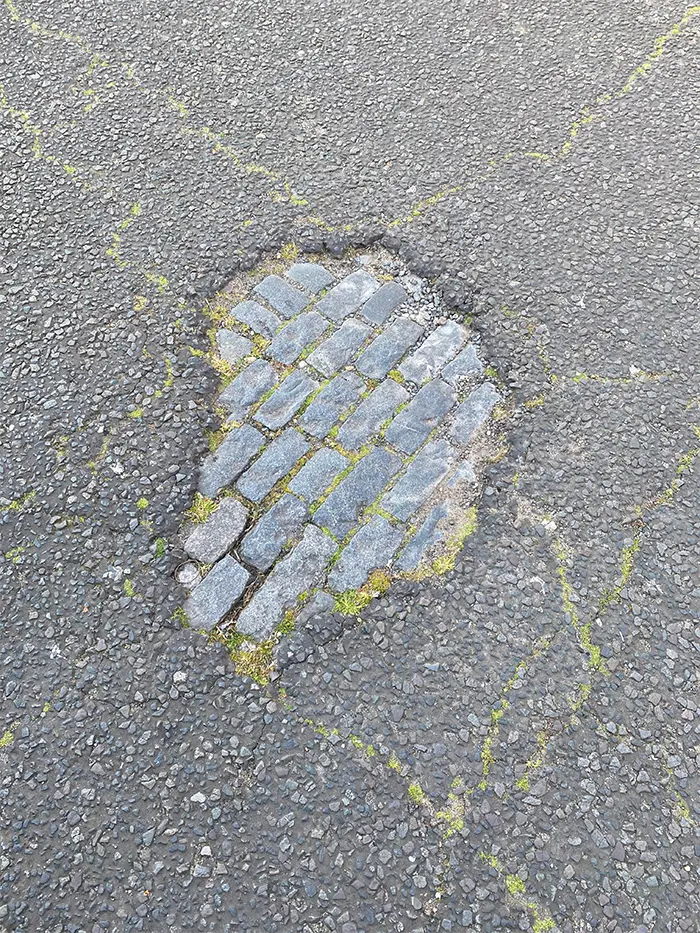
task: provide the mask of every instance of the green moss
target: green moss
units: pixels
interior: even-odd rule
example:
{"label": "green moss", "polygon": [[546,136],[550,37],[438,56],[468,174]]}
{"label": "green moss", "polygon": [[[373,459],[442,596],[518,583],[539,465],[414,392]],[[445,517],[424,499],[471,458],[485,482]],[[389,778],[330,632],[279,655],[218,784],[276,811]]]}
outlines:
{"label": "green moss", "polygon": [[139,420],[143,417],[144,411],[142,407],[139,407],[129,412],[127,416],[135,420]]}
{"label": "green moss", "polygon": [[192,504],[185,514],[192,522],[198,524],[205,523],[218,507],[217,503],[210,498],[204,496],[199,493],[195,493]]}
{"label": "green moss", "polygon": [[127,596],[131,598],[135,596],[136,592],[133,583],[130,578],[127,577],[124,581],[124,591]]}
{"label": "green moss", "polygon": [[510,874],[506,876],[505,882],[508,893],[514,896],[525,894],[525,885],[521,878],[517,875]]}
{"label": "green moss", "polygon": [[147,509],[149,504],[149,500],[145,497],[141,497],[136,504],[138,509],[143,510]]}
{"label": "green moss", "polygon": [[166,554],[167,542],[165,538],[160,537],[155,540],[155,556],[158,560]]}
{"label": "green moss", "polygon": [[426,796],[421,786],[418,782],[412,782],[408,788],[408,793],[409,799],[414,805],[419,806],[425,802]]}
{"label": "green moss", "polygon": [[179,624],[184,627],[189,627],[189,620],[186,612],[183,607],[178,607],[173,614],[172,619]]}
{"label": "green moss", "polygon": [[0,749],[4,749],[9,747],[13,743],[15,739],[15,733],[10,729],[6,729],[4,733],[0,737]]}
{"label": "green moss", "polygon": [[19,497],[11,501],[8,505],[4,507],[3,511],[12,512],[19,512],[31,503],[36,497],[36,490],[30,490],[30,491]]}
{"label": "green moss", "polygon": [[401,763],[400,761],[394,752],[392,752],[388,760],[387,765],[388,768],[396,772],[400,773],[401,769]]}

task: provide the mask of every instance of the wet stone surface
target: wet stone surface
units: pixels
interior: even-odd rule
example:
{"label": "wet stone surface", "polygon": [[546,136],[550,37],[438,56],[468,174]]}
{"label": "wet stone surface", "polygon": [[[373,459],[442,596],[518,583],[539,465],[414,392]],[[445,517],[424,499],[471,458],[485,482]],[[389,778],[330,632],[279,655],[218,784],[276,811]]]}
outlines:
{"label": "wet stone surface", "polygon": [[[212,499],[209,518],[190,532],[184,548],[199,563],[201,579],[188,604],[210,629],[214,618],[225,635],[236,631],[254,640],[267,639],[290,611],[296,613],[323,591],[330,598],[361,590],[380,571],[388,581],[399,574],[429,574],[477,496],[479,468],[492,446],[485,424],[499,393],[490,383],[476,384],[483,368],[473,336],[458,312],[449,314],[425,282],[408,275],[394,261],[388,276],[385,254],[364,257],[360,269],[353,261],[298,263],[249,287],[254,297],[232,302],[228,324],[217,333],[217,346],[237,362],[239,349],[248,357],[215,402],[230,413],[219,447],[207,456],[201,470],[200,491]],[[212,575],[227,552],[250,576],[231,602],[231,586],[220,602],[212,601]],[[254,347],[236,321],[265,335],[269,342]],[[446,366],[453,366],[450,382],[441,379]]]}

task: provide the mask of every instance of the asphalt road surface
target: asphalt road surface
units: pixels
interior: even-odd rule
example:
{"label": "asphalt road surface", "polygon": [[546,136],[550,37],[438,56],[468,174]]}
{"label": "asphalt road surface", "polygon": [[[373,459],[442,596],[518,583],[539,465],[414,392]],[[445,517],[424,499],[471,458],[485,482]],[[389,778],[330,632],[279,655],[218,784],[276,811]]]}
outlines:
{"label": "asphalt road surface", "polygon": [[[0,925],[10,931],[406,931],[692,931],[698,918],[698,728],[700,313],[697,285],[698,8],[676,2],[366,3],[141,2],[102,4],[5,0],[0,15],[0,199],[2,663]],[[236,673],[226,651],[172,621],[184,595],[171,576],[179,557],[172,542],[193,493],[213,414],[216,374],[188,349],[207,346],[202,302],[231,275],[294,242],[302,251],[364,249],[379,240],[471,313],[483,348],[510,393],[502,456],[491,468],[475,532],[446,580],[394,586],[356,621],[327,615],[283,645],[278,679],[264,689]]]}

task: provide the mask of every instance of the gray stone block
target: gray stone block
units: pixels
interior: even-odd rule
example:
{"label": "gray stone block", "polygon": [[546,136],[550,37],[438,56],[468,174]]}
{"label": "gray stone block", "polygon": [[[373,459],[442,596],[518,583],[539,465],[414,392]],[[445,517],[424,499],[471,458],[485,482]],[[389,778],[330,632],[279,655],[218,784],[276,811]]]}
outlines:
{"label": "gray stone block", "polygon": [[258,359],[249,364],[242,372],[237,375],[218,397],[217,404],[224,406],[230,413],[230,420],[241,421],[246,417],[253,404],[277,384],[277,375],[271,364],[266,361]]}
{"label": "gray stone block", "polygon": [[237,542],[245,527],[248,517],[248,510],[234,498],[230,497],[222,500],[215,511],[205,523],[195,526],[184,544],[184,549],[189,556],[202,563],[210,564],[215,562]]}
{"label": "gray stone block", "polygon": [[306,400],[318,387],[318,383],[312,379],[300,370],[296,370],[286,377],[279,387],[261,406],[255,415],[255,419],[269,429],[275,430],[285,425],[296,413]]}
{"label": "gray stone block", "polygon": [[307,462],[291,481],[289,485],[290,490],[310,504],[317,499],[326,491],[337,476],[346,469],[350,461],[338,452],[329,448],[322,448]]}
{"label": "gray stone block", "polygon": [[453,385],[461,379],[471,377],[479,376],[483,371],[483,365],[479,359],[474,344],[468,346],[463,350],[459,354],[453,361],[446,366],[442,373],[442,378],[446,381]]}
{"label": "gray stone block", "polygon": [[311,353],[307,361],[317,370],[328,378],[353,360],[357,351],[364,343],[371,332],[371,327],[355,319],[351,319],[344,322],[338,330]]}
{"label": "gray stone block", "polygon": [[374,515],[368,523],[358,530],[346,547],[328,577],[328,586],[333,592],[340,593],[360,587],[366,582],[373,570],[387,567],[399,546],[404,534],[404,528],[392,526],[383,516]]}
{"label": "gray stone block", "polygon": [[456,400],[454,390],[447,384],[439,380],[435,380],[421,388],[414,398],[396,417],[388,427],[385,436],[386,441],[406,453],[410,454],[417,450],[442,420]]}
{"label": "gray stone block", "polygon": [[310,620],[318,616],[327,615],[335,610],[335,598],[328,593],[323,591],[318,591],[303,607],[299,612],[297,619],[297,631]]}
{"label": "gray stone block", "polygon": [[280,325],[280,320],[276,315],[253,300],[247,300],[235,306],[231,312],[231,316],[239,322],[245,324],[257,333],[267,338],[271,338],[275,333]]}
{"label": "gray stone block", "polygon": [[196,587],[184,604],[184,610],[193,629],[211,631],[226,615],[241,597],[249,579],[249,573],[233,558],[226,555],[216,564]]}
{"label": "gray stone block", "polygon": [[286,273],[287,277],[303,287],[313,294],[317,294],[333,282],[333,276],[322,265],[314,263],[305,263],[295,263]]}
{"label": "gray stone block", "polygon": [[336,543],[315,525],[307,525],[301,540],[286,557],[275,566],[261,587],[253,596],[241,613],[237,621],[237,631],[260,641],[268,638],[283,619],[286,611],[295,607],[298,597],[324,580],[327,566],[337,547]]}
{"label": "gray stone block", "polygon": [[285,494],[265,513],[248,533],[241,544],[240,553],[243,559],[249,564],[261,571],[269,569],[285,546],[291,541],[301,528],[309,513],[306,505],[293,495]]}
{"label": "gray stone block", "polygon": [[490,383],[484,383],[473,391],[463,403],[455,410],[451,434],[452,438],[458,443],[463,444],[469,443],[475,433],[487,420],[493,407],[500,401],[500,395],[494,386]]}
{"label": "gray stone block", "polygon": [[363,316],[373,323],[382,325],[390,315],[394,311],[407,300],[407,293],[396,281],[383,284],[365,304],[362,309]]}
{"label": "gray stone block", "polygon": [[448,517],[449,509],[447,505],[443,503],[433,508],[413,538],[409,540],[396,562],[396,568],[404,572],[409,572],[415,570],[423,559],[430,548],[445,538],[445,532],[437,527],[439,522]]}
{"label": "gray stone block", "polygon": [[356,365],[358,370],[365,376],[375,379],[381,379],[392,369],[405,353],[423,334],[423,328],[406,316],[397,319],[383,333],[379,335],[361,355]]}
{"label": "gray stone block", "polygon": [[205,496],[213,497],[224,487],[236,480],[265,442],[263,435],[253,427],[246,424],[229,432],[215,452],[208,455],[201,468],[199,479],[199,492]]}
{"label": "gray stone block", "polygon": [[470,461],[466,460],[459,464],[453,474],[446,483],[448,488],[457,490],[464,486],[472,485],[476,483],[477,479],[473,465]]}
{"label": "gray stone block", "polygon": [[322,527],[328,528],[336,538],[343,539],[352,529],[363,509],[371,504],[379,495],[393,475],[400,469],[401,463],[400,459],[383,448],[375,448],[368,455],[361,459],[350,473],[341,481],[316,512],[314,518],[315,523]]}
{"label": "gray stone block", "polygon": [[378,283],[370,274],[363,270],[357,270],[344,278],[325,295],[317,304],[317,309],[332,321],[339,322],[362,306],[378,287]]}
{"label": "gray stone block", "polygon": [[426,501],[428,497],[448,473],[454,463],[455,451],[445,439],[440,439],[426,445],[417,455],[393,487],[381,500],[381,507],[404,522]]}
{"label": "gray stone block", "polygon": [[375,388],[360,404],[356,410],[340,427],[337,438],[339,443],[348,450],[357,450],[373,435],[377,434],[382,424],[391,417],[397,408],[409,398],[408,392],[399,384],[390,377]]}
{"label": "gray stone block", "polygon": [[307,295],[290,285],[277,275],[269,275],[253,288],[257,294],[263,298],[281,315],[286,318],[291,318],[298,314],[308,306],[310,299]]}
{"label": "gray stone block", "polygon": [[455,357],[466,338],[466,331],[461,325],[454,321],[448,321],[430,334],[414,353],[401,363],[399,370],[406,379],[419,386],[438,375],[443,367]]}
{"label": "gray stone block", "polygon": [[327,320],[313,311],[300,314],[279,331],[265,352],[272,358],[286,364],[291,364],[299,357],[306,348],[317,340],[329,326]]}
{"label": "gray stone block", "polygon": [[237,363],[242,359],[253,351],[253,343],[246,337],[228,329],[223,328],[218,331],[216,337],[217,349],[219,354],[224,360],[233,365]]}
{"label": "gray stone block", "polygon": [[285,476],[297,462],[310,449],[310,445],[296,429],[289,428],[271,442],[267,448],[237,482],[237,487],[241,494],[253,502],[260,502],[270,491],[278,480]]}
{"label": "gray stone block", "polygon": [[300,426],[306,431],[316,437],[322,438],[326,436],[338,421],[343,413],[359,400],[365,388],[364,382],[355,372],[345,372],[335,377],[313,400],[299,420]]}

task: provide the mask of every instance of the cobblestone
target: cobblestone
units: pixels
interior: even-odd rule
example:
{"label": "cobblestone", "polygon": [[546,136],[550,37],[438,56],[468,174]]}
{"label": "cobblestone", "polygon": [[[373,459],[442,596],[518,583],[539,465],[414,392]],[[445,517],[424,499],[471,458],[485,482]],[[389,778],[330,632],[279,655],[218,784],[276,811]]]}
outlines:
{"label": "cobblestone", "polygon": [[442,378],[453,385],[461,379],[482,375],[483,369],[483,365],[478,357],[476,349],[472,344],[460,352],[458,356],[446,366],[442,373]]}
{"label": "cobblestone", "polygon": [[310,445],[296,429],[289,428],[271,442],[261,455],[240,478],[237,483],[237,487],[241,494],[251,501],[260,502],[271,490],[278,480],[284,477],[292,468],[310,449]]}
{"label": "cobblestone", "polygon": [[451,445],[443,438],[426,445],[416,456],[389,492],[382,498],[381,507],[399,519],[405,521],[421,506],[437,486],[445,477],[454,463],[455,452]]}
{"label": "cobblestone", "polygon": [[230,612],[243,593],[249,578],[248,572],[233,558],[226,555],[215,565],[193,591],[183,607],[190,625],[193,629],[210,631],[221,622],[225,615]]}
{"label": "cobblestone", "polygon": [[259,590],[255,593],[238,618],[237,627],[239,632],[261,641],[269,637],[283,619],[286,611],[294,607],[299,596],[323,580],[326,568],[337,547],[336,543],[315,525],[307,525],[302,538],[292,551],[275,566]]}
{"label": "cobblestone", "polygon": [[468,444],[475,433],[486,421],[492,409],[500,400],[500,395],[494,386],[489,383],[485,383],[474,390],[464,402],[455,411],[451,434],[454,440],[461,444]]}
{"label": "cobblestone", "polygon": [[269,275],[255,287],[254,291],[263,298],[281,315],[286,318],[291,318],[298,314],[306,308],[310,301],[309,297],[283,280],[278,275]]}
{"label": "cobblestone", "polygon": [[318,302],[317,307],[319,311],[332,321],[338,322],[359,309],[378,287],[377,281],[364,270],[357,270],[344,278],[335,286]]}
{"label": "cobblestone", "polygon": [[344,372],[337,376],[326,386],[319,393],[300,417],[299,424],[306,431],[316,437],[323,438],[327,436],[345,411],[357,402],[365,388],[364,381],[354,372]]}
{"label": "cobblestone", "polygon": [[327,321],[313,310],[309,312],[301,313],[280,330],[272,341],[266,352],[272,358],[286,364],[292,364],[310,344],[314,343],[329,326]]}
{"label": "cobblestone", "polygon": [[381,379],[392,369],[405,353],[423,334],[423,328],[408,317],[400,317],[395,321],[369,345],[359,358],[357,362],[357,369],[368,378]]}
{"label": "cobblestone", "polygon": [[190,557],[206,565],[215,562],[237,542],[245,527],[248,519],[248,510],[234,498],[229,497],[220,502],[216,510],[205,523],[195,526],[184,543],[184,549]]}
{"label": "cobblestone", "polygon": [[404,534],[404,528],[392,526],[383,516],[374,515],[367,524],[359,529],[342,552],[338,561],[328,577],[328,586],[334,592],[338,593],[359,588],[367,581],[373,570],[387,567],[399,546]]}
{"label": "cobblestone", "polygon": [[255,360],[233,379],[233,380],[219,395],[217,403],[229,411],[231,421],[241,421],[246,417],[254,404],[258,401],[277,384],[277,375],[271,364],[263,360]]}
{"label": "cobblestone", "polygon": [[234,365],[253,351],[253,343],[247,338],[228,329],[220,329],[217,333],[216,339],[218,354],[227,362]]}
{"label": "cobblestone", "polygon": [[374,389],[359,405],[355,411],[340,427],[337,437],[339,443],[345,448],[352,451],[358,450],[373,435],[377,434],[382,424],[393,415],[397,408],[409,398],[408,392],[399,384],[389,377]]}
{"label": "cobblestone", "polygon": [[334,374],[353,359],[357,350],[363,345],[371,332],[371,327],[355,319],[350,319],[345,321],[335,333],[322,343],[308,356],[308,362],[321,373],[328,378]]}
{"label": "cobblestone", "polygon": [[407,543],[397,561],[396,566],[400,571],[409,572],[415,570],[423,560],[424,556],[433,546],[444,538],[444,532],[438,528],[439,522],[447,518],[449,514],[449,509],[447,505],[442,503],[431,510],[412,539]]}
{"label": "cobblestone", "polygon": [[419,386],[438,375],[443,366],[455,357],[466,338],[466,333],[463,327],[454,321],[448,321],[430,334],[412,355],[403,361],[399,367],[400,372],[406,379]]}
{"label": "cobblestone", "polygon": [[200,472],[199,483],[199,490],[204,496],[213,497],[224,487],[235,481],[262,447],[265,440],[262,434],[250,425],[245,424],[228,433],[218,448],[206,458]]}
{"label": "cobblestone", "polygon": [[243,540],[240,550],[241,556],[245,562],[264,572],[270,568],[282,550],[298,533],[309,515],[306,505],[295,496],[290,494],[285,494],[263,515]]}
{"label": "cobblestone", "polygon": [[272,338],[280,325],[280,319],[273,313],[255,301],[247,300],[235,306],[230,313],[233,319],[249,327],[257,333],[267,338]]}
{"label": "cobblestone", "polygon": [[350,532],[362,509],[371,504],[386,485],[389,479],[400,469],[401,463],[400,459],[383,448],[375,448],[362,459],[331,493],[315,514],[314,520],[320,527],[328,528],[335,537],[341,540]]}
{"label": "cobblestone", "polygon": [[311,292],[317,294],[322,291],[333,282],[333,276],[322,265],[314,263],[296,263],[287,271],[287,277]]}
{"label": "cobblestone", "polygon": [[327,448],[323,448],[314,455],[293,478],[289,485],[290,490],[310,504],[318,499],[330,486],[334,479],[348,467],[350,461],[337,451]]}
{"label": "cobblestone", "polygon": [[301,371],[297,370],[286,377],[279,387],[260,407],[255,416],[255,420],[269,429],[275,430],[286,425],[301,407],[305,401],[318,387],[318,383]]}
{"label": "cobblestone", "polygon": [[408,454],[413,453],[427,439],[429,435],[439,424],[456,401],[453,389],[445,383],[436,380],[425,385],[408,405],[396,417],[388,427],[385,436],[387,442]]}
{"label": "cobblestone", "polygon": [[361,315],[374,324],[383,325],[389,316],[407,300],[407,294],[404,288],[396,282],[389,282],[382,285],[363,306]]}

